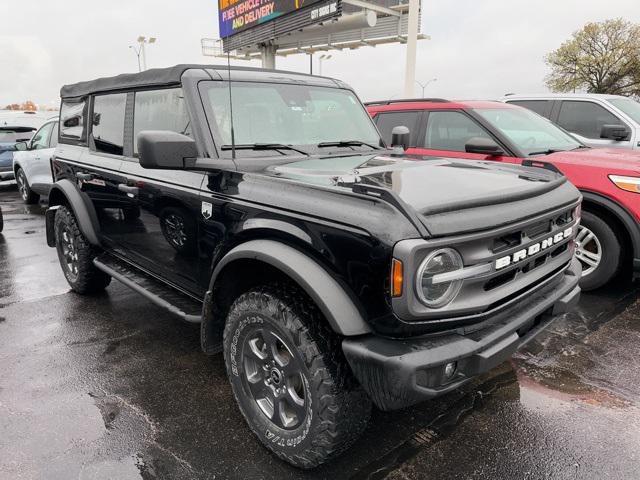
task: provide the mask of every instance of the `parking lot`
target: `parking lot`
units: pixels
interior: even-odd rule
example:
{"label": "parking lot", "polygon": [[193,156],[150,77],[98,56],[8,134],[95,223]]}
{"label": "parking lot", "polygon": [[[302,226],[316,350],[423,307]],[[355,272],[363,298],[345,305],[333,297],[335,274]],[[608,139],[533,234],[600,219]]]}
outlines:
{"label": "parking lot", "polygon": [[46,247],[42,206],[26,207],[19,199],[15,186],[2,186],[0,198],[5,220],[0,246],[0,479],[264,478],[355,478],[359,479],[470,478],[601,478],[634,479],[640,470],[640,385],[636,379],[640,361],[640,285],[619,284],[582,297],[578,310],[564,317],[514,358],[461,390],[416,407],[391,413],[375,411],[370,426],[358,443],[339,459],[310,472],[296,470],[269,454],[249,431],[234,402],[221,355],[207,357],[201,353],[198,327],[178,320],[115,281],[101,296],[81,297],[70,292],[59,267],[55,250]]}

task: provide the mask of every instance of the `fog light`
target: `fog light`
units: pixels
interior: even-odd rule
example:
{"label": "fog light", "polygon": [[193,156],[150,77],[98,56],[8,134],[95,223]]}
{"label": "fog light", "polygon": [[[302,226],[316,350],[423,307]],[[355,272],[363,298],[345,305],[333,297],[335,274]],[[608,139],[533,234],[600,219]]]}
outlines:
{"label": "fog light", "polygon": [[447,364],[446,365],[444,371],[445,378],[447,379],[451,379],[454,375],[456,373],[457,367],[457,362],[451,362]]}

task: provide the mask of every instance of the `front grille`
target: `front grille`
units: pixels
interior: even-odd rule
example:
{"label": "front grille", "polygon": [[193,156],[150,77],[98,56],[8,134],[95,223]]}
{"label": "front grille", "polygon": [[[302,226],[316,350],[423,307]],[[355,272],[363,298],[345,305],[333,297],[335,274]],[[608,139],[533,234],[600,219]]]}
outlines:
{"label": "front grille", "polygon": [[528,291],[533,295],[542,285],[551,281],[569,267],[574,251],[574,239],[577,228],[576,219],[572,215],[578,203],[545,214],[492,230],[454,237],[433,239],[424,241],[412,240],[399,243],[394,251],[394,257],[402,260],[407,272],[417,272],[421,263],[434,250],[447,247],[456,250],[463,259],[464,269],[461,273],[459,293],[450,303],[434,310],[422,304],[413,289],[407,289],[407,298],[392,300],[394,311],[402,318],[408,321],[434,324],[439,326],[474,323],[474,318],[480,317],[486,312],[506,305],[515,298],[525,298]]}

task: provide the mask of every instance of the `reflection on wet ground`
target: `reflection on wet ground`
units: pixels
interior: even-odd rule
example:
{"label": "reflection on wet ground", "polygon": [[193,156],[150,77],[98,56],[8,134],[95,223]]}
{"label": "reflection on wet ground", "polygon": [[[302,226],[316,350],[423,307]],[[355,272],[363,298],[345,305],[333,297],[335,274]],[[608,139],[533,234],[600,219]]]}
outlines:
{"label": "reflection on wet ground", "polygon": [[399,412],[374,412],[371,424],[360,441],[340,459],[311,472],[296,471],[269,454],[252,436],[234,404],[221,356],[207,357],[200,353],[198,327],[180,322],[116,282],[104,294],[84,298],[69,292],[58,266],[55,250],[45,247],[42,207],[23,207],[13,189],[3,191],[0,186],[0,200],[5,217],[5,229],[0,238],[0,478],[92,479],[297,478],[417,479],[466,478],[597,478],[636,479],[640,470],[640,385],[637,374],[640,361],[640,286],[621,284],[583,297],[578,310],[564,317],[511,360],[469,385],[442,398]]}

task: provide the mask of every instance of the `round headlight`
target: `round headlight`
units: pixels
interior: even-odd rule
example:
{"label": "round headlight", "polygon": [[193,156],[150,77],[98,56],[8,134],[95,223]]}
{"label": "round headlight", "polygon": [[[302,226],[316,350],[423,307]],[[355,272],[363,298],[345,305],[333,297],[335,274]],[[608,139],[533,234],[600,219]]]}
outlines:
{"label": "round headlight", "polygon": [[417,276],[417,293],[420,300],[427,306],[431,308],[439,308],[444,306],[451,302],[458,294],[462,284],[462,280],[446,281],[442,281],[442,277],[438,279],[436,276],[449,273],[454,272],[463,268],[463,262],[459,253],[452,249],[448,248],[433,251],[421,264]]}

